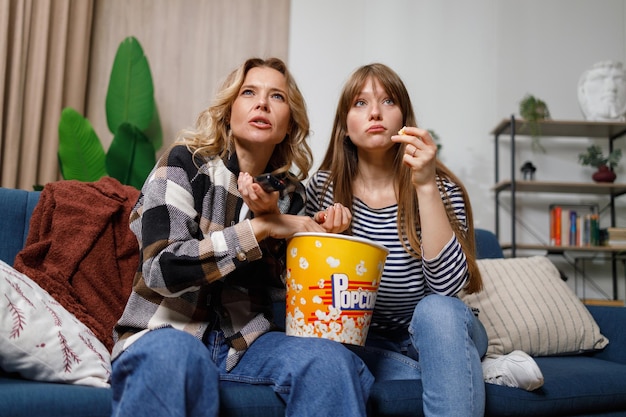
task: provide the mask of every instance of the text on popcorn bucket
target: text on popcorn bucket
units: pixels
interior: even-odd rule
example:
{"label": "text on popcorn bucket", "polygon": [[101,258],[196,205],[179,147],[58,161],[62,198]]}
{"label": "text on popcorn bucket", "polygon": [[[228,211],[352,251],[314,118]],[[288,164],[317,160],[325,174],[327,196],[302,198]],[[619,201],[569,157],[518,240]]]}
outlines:
{"label": "text on popcorn bucket", "polygon": [[332,304],[335,308],[339,308],[342,310],[373,310],[374,308],[377,292],[360,288],[353,290],[349,290],[349,279],[348,275],[341,273],[331,274],[332,290]]}

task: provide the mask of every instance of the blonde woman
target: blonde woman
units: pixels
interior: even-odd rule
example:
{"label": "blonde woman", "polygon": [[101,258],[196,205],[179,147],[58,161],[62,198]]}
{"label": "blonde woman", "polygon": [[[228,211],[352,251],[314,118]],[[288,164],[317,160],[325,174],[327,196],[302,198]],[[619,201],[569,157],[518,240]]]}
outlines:
{"label": "blonde woman", "polygon": [[[324,232],[325,228],[304,214],[304,188],[299,180],[306,177],[311,164],[311,152],[305,141],[310,130],[303,97],[283,62],[278,59],[249,59],[229,76],[212,105],[200,115],[195,129],[182,132],[180,139],[160,159],[145,184],[131,217],[131,228],[138,238],[141,261],[126,308],[116,327],[112,378],[114,416],[218,416],[219,407],[218,388],[223,382],[270,385],[285,402],[287,416],[363,416],[373,377],[360,359],[340,344],[328,340],[288,337],[272,325],[272,302],[284,298],[284,273],[285,239],[297,232]],[[284,190],[266,192],[252,178],[263,173],[274,173],[285,185]],[[289,172],[293,165],[299,171],[295,174]]]}

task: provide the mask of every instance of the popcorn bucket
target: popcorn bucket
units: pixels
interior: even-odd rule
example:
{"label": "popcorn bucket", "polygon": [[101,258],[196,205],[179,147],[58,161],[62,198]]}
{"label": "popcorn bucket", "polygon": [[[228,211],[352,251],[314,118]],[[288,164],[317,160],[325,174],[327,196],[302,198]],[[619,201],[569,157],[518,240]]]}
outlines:
{"label": "popcorn bucket", "polygon": [[287,251],[286,334],[294,336],[325,338],[344,343],[364,346],[369,328],[385,261],[388,254],[388,249],[367,239],[328,233],[298,233],[289,241]]}

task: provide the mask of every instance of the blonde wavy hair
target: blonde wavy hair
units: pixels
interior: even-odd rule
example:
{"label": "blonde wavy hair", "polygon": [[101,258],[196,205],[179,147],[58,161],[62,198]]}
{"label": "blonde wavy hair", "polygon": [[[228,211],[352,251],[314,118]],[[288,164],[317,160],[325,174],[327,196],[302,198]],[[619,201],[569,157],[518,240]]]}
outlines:
{"label": "blonde wavy hair", "polygon": [[275,147],[274,151],[269,163],[273,174],[288,174],[291,167],[295,165],[299,171],[294,174],[295,178],[301,181],[307,178],[312,165],[313,157],[311,149],[307,141],[310,130],[310,126],[305,102],[302,94],[284,62],[278,58],[250,58],[228,75],[217,94],[211,106],[200,113],[196,122],[195,129],[187,129],[180,132],[177,138],[177,142],[185,143],[193,154],[202,157],[212,157],[216,156],[225,157],[230,150],[234,149],[234,139],[230,130],[230,119],[232,107],[247,74],[252,68],[261,67],[271,68],[280,72],[285,78],[287,86],[287,100],[290,110],[290,121],[287,135],[283,141]]}
{"label": "blonde wavy hair", "polygon": [[[379,81],[389,95],[400,108],[403,116],[403,126],[418,126],[408,92],[403,82],[396,72],[384,64],[374,63],[359,68],[352,73],[341,92],[332,129],[331,142],[319,169],[329,171],[330,175],[323,192],[328,192],[328,187],[333,184],[334,200],[348,207],[352,207],[354,197],[352,184],[357,173],[358,159],[357,149],[348,136],[347,131],[347,115],[353,104],[355,99],[368,79],[373,78]],[[467,191],[458,177],[437,158],[436,165],[437,182],[440,190],[444,191],[443,200],[450,223],[462,247],[467,259],[469,271],[469,279],[464,290],[470,294],[482,290],[482,279],[476,263],[473,215]],[[411,256],[421,258],[420,241],[418,231],[420,227],[418,198],[411,183],[411,170],[402,161],[404,146],[396,143],[394,161],[398,208],[397,227],[400,241]],[[462,192],[466,213],[466,226],[456,217],[449,196],[445,193],[444,178],[459,186]]]}

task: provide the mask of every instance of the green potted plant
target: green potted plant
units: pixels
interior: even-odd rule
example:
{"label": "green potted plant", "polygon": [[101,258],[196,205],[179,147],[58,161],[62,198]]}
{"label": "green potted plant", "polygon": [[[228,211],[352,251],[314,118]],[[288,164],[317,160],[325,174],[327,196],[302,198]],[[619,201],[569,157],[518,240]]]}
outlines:
{"label": "green potted plant", "polygon": [[63,178],[91,182],[108,175],[117,179],[123,184],[132,185],[139,190],[156,162],[156,152],[162,145],[162,131],[154,94],[153,82],[148,62],[142,48],[135,37],[126,37],[119,46],[113,63],[106,98],[105,107],[108,128],[114,137],[107,153],[89,121],[74,109],[70,107],[63,109],[58,127],[59,135],[58,157]]}
{"label": "green potted plant", "polygon": [[615,149],[605,157],[600,146],[596,145],[592,145],[587,148],[586,152],[578,155],[580,164],[584,166],[588,165],[597,168],[597,171],[592,175],[592,179],[597,182],[613,182],[617,175],[612,171],[617,165],[622,157],[622,153],[621,149]]}
{"label": "green potted plant", "polygon": [[528,94],[519,102],[519,111],[521,116],[528,124],[530,134],[532,138],[532,145],[533,149],[538,149],[545,153],[545,149],[540,143],[541,131],[539,121],[550,119],[550,113],[547,104],[543,101],[529,94]]}

